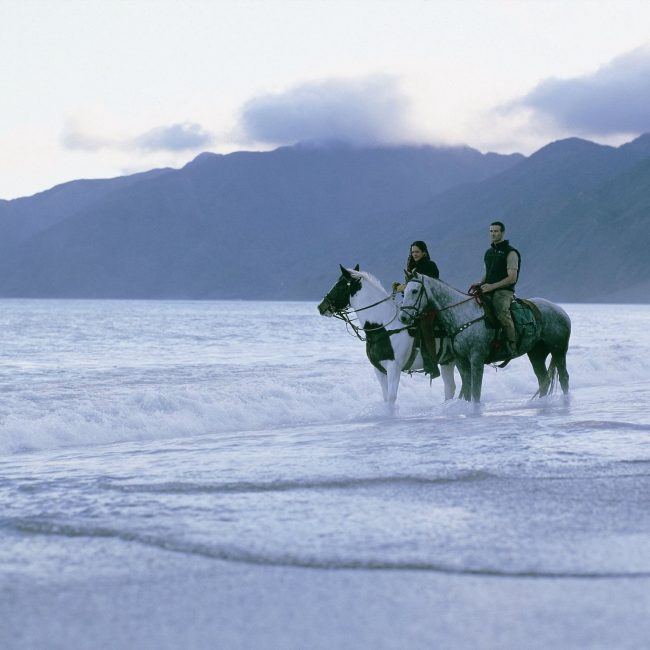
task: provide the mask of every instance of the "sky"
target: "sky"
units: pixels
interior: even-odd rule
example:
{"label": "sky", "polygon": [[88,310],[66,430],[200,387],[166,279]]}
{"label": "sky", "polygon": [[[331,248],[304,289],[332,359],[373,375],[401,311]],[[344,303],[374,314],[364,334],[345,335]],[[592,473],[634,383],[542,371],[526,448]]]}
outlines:
{"label": "sky", "polygon": [[426,144],[439,146],[466,145],[487,152],[530,154],[553,140],[574,136],[616,146],[650,130],[650,1],[641,0],[0,0],[0,199],[28,196],[73,179],[113,177],[161,167],[181,167],[203,151],[225,154],[239,150],[263,151],[300,142],[370,145]]}

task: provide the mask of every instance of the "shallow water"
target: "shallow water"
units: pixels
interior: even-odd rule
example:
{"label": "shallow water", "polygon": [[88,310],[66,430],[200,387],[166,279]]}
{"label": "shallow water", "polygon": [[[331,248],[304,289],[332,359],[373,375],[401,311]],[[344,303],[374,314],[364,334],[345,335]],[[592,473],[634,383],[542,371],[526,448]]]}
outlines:
{"label": "shallow water", "polygon": [[[196,560],[248,566],[384,572],[414,571],[437,575],[592,581],[644,581],[650,577],[650,372],[646,365],[650,348],[650,306],[564,305],[574,324],[568,363],[572,389],[569,401],[558,395],[531,401],[537,383],[526,359],[515,360],[502,371],[487,367],[480,414],[461,401],[443,403],[443,385],[420,376],[403,376],[395,412],[385,409],[362,343],[346,334],[341,322],[320,317],[311,303],[66,301],[2,301],[0,371],[0,572],[4,584],[55,585],[86,580],[90,565],[93,579],[125,579],[125,572],[152,581],[172,554],[187,572]],[[0,595],[0,613],[16,616],[15,601]]]}

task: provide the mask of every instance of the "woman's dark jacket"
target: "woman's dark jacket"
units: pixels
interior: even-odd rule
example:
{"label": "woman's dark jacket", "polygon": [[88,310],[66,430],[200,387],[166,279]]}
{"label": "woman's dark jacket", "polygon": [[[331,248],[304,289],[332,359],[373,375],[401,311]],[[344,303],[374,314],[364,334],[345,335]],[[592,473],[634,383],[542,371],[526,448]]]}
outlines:
{"label": "woman's dark jacket", "polygon": [[412,269],[412,272],[417,272],[421,274],[437,279],[439,278],[439,271],[437,265],[430,259],[423,258],[418,261]]}

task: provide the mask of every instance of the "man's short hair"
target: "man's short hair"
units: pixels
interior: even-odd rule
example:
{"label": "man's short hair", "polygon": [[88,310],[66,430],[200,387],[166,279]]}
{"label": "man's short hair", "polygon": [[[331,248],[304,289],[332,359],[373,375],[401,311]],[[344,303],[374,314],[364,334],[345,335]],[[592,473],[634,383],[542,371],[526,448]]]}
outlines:
{"label": "man's short hair", "polygon": [[495,221],[490,224],[492,226],[496,226],[500,227],[501,231],[504,232],[505,230],[505,226],[502,222],[498,221]]}

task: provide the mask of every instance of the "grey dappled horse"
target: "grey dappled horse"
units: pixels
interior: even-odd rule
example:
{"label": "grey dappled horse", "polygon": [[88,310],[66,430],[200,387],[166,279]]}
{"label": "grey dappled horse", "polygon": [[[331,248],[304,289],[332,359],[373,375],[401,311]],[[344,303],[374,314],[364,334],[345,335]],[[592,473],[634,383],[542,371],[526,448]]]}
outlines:
{"label": "grey dappled horse", "polygon": [[[497,331],[487,326],[484,311],[474,298],[453,288],[442,281],[415,273],[405,287],[403,302],[400,311],[400,322],[410,324],[423,312],[432,308],[438,311],[438,318],[448,336],[452,338],[455,358],[462,378],[461,396],[468,401],[480,402],[484,365],[495,360],[493,344]],[[541,316],[541,322],[538,333],[521,341],[517,356],[527,353],[539,384],[539,396],[545,396],[554,387],[556,376],[565,395],[569,389],[569,377],[566,367],[566,359],[571,329],[570,318],[561,307],[541,298],[528,300],[537,307]],[[546,360],[550,353],[552,360],[547,370]]]}
{"label": "grey dappled horse", "polygon": [[[399,307],[393,295],[388,293],[377,279],[368,273],[359,271],[358,264],[355,269],[347,269],[341,266],[341,275],[330,291],[326,295],[318,307],[320,314],[326,316],[337,316],[352,327],[361,340],[366,340],[366,352],[375,369],[376,375],[381,387],[384,401],[393,404],[396,400],[401,371],[414,371],[423,369],[423,362],[420,350],[414,347],[414,334],[406,327],[401,326],[398,319]],[[454,364],[451,359],[450,362],[440,366],[445,390],[445,399],[452,399],[455,393]],[[349,316],[350,312],[355,312],[359,326],[351,322]]]}

